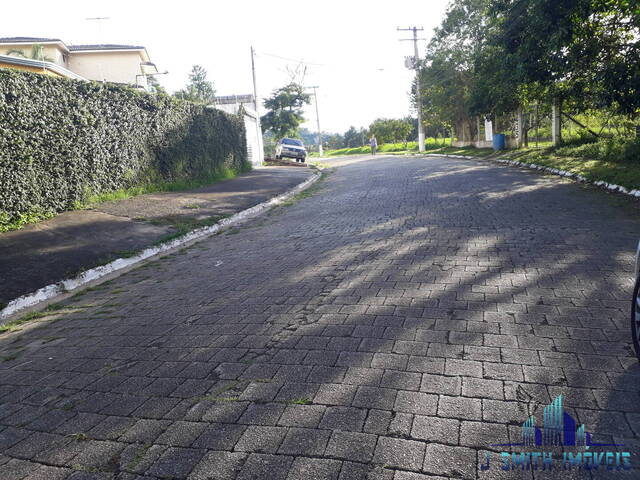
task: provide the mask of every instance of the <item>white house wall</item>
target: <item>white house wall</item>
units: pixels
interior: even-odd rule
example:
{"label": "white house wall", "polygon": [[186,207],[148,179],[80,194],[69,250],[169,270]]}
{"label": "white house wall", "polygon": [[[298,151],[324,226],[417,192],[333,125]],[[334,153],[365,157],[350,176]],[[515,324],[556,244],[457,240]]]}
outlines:
{"label": "white house wall", "polygon": [[[141,74],[141,68],[140,63],[143,61],[140,55],[139,51],[119,51],[117,52],[98,52],[84,53],[74,52],[70,55],[69,62],[69,69],[74,72],[90,80],[113,82],[127,84],[136,84],[136,75]],[[140,76],[137,83],[142,84],[143,77]]]}

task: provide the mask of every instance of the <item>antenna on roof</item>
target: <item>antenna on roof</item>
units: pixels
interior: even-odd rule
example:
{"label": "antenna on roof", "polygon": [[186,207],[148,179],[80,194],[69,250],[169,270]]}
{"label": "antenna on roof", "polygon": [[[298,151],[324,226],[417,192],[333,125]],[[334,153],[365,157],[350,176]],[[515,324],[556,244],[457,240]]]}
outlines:
{"label": "antenna on roof", "polygon": [[99,38],[98,39],[98,43],[102,44],[104,43],[102,35],[102,21],[111,19],[109,18],[111,17],[88,17],[90,18],[86,18],[86,20],[91,21],[97,21],[98,25],[98,34]]}
{"label": "antenna on roof", "polygon": [[[86,20],[91,21],[96,21],[98,24],[98,43],[103,44],[105,43],[102,36],[102,21],[111,19],[109,18],[111,17],[89,17],[91,18],[86,18]],[[99,72],[103,82],[105,81],[103,69],[101,63],[98,63]]]}

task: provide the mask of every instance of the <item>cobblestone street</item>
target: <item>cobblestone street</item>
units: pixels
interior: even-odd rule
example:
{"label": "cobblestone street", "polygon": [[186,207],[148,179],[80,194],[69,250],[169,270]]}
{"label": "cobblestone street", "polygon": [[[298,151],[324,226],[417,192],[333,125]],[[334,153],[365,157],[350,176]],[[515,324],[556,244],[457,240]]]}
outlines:
{"label": "cobblestone street", "polygon": [[[264,216],[137,269],[63,303],[63,307],[0,337],[0,480],[179,479],[421,480],[426,479],[640,478],[640,369],[630,346],[629,316],[635,250],[640,234],[637,204],[589,187],[485,162],[439,158],[379,158],[333,168],[307,195]],[[590,449],[632,452],[632,471],[501,471],[500,452],[525,448],[497,446],[522,441],[522,424],[531,416],[542,427],[544,407],[562,393],[566,411],[591,434],[593,442],[625,446]]]}

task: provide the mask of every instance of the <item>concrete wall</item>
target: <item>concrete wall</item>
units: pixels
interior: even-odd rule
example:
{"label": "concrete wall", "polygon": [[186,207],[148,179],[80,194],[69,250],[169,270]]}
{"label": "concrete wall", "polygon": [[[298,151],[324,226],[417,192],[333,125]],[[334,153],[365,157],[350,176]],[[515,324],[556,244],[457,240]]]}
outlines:
{"label": "concrete wall", "polygon": [[481,140],[479,141],[465,141],[455,140],[452,142],[452,146],[457,147],[465,147],[472,146],[478,148],[492,148],[492,141]]}
{"label": "concrete wall", "polygon": [[[247,152],[250,163],[255,167],[261,166],[264,160],[264,149],[261,126],[258,121],[258,115],[251,107],[252,103],[243,105],[245,112],[244,120],[246,132]],[[237,114],[241,104],[221,104],[214,107],[218,109],[233,114]]]}
{"label": "concrete wall", "polygon": [[[69,59],[69,70],[90,80],[115,82],[117,83],[136,84],[136,75],[142,74],[142,70],[140,64],[143,60],[139,51],[128,51],[109,52],[91,52],[87,53],[73,52]],[[144,77],[138,77],[138,84],[144,86]]]}

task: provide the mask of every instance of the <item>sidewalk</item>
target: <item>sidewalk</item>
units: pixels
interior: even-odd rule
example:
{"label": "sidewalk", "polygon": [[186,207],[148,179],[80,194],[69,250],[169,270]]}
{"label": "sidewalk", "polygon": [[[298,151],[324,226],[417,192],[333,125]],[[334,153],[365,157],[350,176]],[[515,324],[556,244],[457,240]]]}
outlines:
{"label": "sidewalk", "polygon": [[5,304],[16,298],[94,267],[152,245],[185,229],[213,223],[219,219],[246,209],[288,191],[311,176],[312,169],[289,167],[269,167],[255,170],[239,177],[194,190],[143,195],[124,200],[104,203],[90,210],[65,212],[49,220],[25,227],[17,231],[0,234],[0,304]]}

